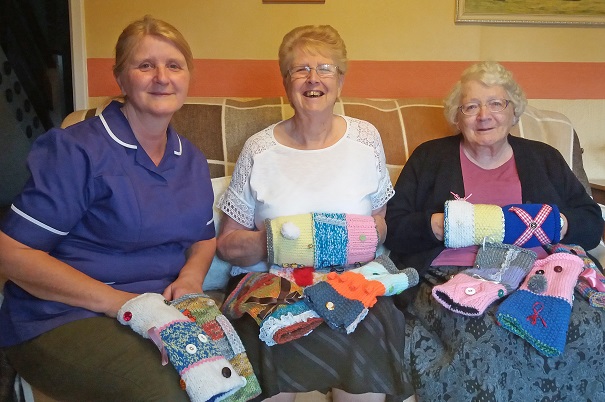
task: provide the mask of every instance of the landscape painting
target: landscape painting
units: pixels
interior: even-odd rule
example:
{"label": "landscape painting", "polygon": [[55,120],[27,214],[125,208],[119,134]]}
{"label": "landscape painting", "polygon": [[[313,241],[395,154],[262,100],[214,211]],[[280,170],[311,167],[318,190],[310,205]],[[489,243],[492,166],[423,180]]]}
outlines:
{"label": "landscape painting", "polygon": [[465,23],[533,24],[570,24],[605,25],[605,0],[456,0],[456,22]]}

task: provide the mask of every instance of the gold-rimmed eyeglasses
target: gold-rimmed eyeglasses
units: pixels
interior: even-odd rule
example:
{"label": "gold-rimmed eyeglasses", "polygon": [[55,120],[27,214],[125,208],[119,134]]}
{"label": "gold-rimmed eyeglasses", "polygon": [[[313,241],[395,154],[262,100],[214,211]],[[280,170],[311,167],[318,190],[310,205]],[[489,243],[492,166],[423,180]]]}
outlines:
{"label": "gold-rimmed eyeglasses", "polygon": [[507,107],[511,101],[506,99],[492,99],[483,104],[479,102],[469,102],[462,105],[458,108],[463,114],[469,116],[473,116],[479,114],[482,106],[486,107],[488,111],[495,113],[500,112],[507,108]]}
{"label": "gold-rimmed eyeglasses", "polygon": [[324,63],[326,64],[320,64],[315,67],[313,67],[306,65],[294,66],[288,70],[288,73],[292,79],[307,78],[310,74],[312,70],[315,70],[317,74],[320,78],[325,78],[334,77],[339,71],[338,65]]}

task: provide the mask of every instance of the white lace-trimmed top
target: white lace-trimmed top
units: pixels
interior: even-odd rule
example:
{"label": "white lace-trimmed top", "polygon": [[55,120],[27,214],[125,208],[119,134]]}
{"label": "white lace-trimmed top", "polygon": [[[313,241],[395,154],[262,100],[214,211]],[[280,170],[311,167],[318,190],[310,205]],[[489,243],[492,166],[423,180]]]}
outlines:
{"label": "white lace-trimmed top", "polygon": [[348,125],[344,136],[332,146],[317,150],[299,150],[279,144],[275,139],[273,131],[276,124],[270,126],[249,138],[246,142],[236,164],[229,187],[219,200],[218,207],[237,222],[249,228],[262,227],[266,218],[314,212],[350,213],[367,215],[383,206],[395,194],[386,166],[386,161],[380,136],[377,130],[371,123],[342,115]]}

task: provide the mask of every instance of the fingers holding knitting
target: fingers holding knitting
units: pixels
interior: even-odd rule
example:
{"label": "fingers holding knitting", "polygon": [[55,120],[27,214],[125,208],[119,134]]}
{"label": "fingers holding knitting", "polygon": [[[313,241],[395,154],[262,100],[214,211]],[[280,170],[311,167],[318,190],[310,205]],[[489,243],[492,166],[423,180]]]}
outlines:
{"label": "fingers holding knitting", "polygon": [[444,213],[435,213],[431,215],[431,228],[435,236],[439,241],[443,241],[444,239],[444,223],[445,217]]}

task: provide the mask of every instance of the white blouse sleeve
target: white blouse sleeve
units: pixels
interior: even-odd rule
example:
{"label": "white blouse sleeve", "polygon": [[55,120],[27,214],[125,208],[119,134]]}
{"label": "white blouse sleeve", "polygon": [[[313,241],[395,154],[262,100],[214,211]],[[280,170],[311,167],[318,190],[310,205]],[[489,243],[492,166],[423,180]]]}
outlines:
{"label": "white blouse sleeve", "polygon": [[[372,210],[376,210],[385,205],[390,198],[395,194],[386,165],[386,159],[383,146],[380,135],[375,126],[368,122],[363,120],[357,120],[357,141],[373,148],[376,166],[379,178],[377,191],[371,195]],[[350,123],[354,124],[355,122]]]}
{"label": "white blouse sleeve", "polygon": [[252,229],[256,226],[254,224],[256,200],[251,190],[250,183],[255,154],[257,155],[275,144],[272,134],[274,125],[273,125],[254,135],[247,140],[238,158],[229,186],[218,201],[217,207],[237,222],[246,227]]}

